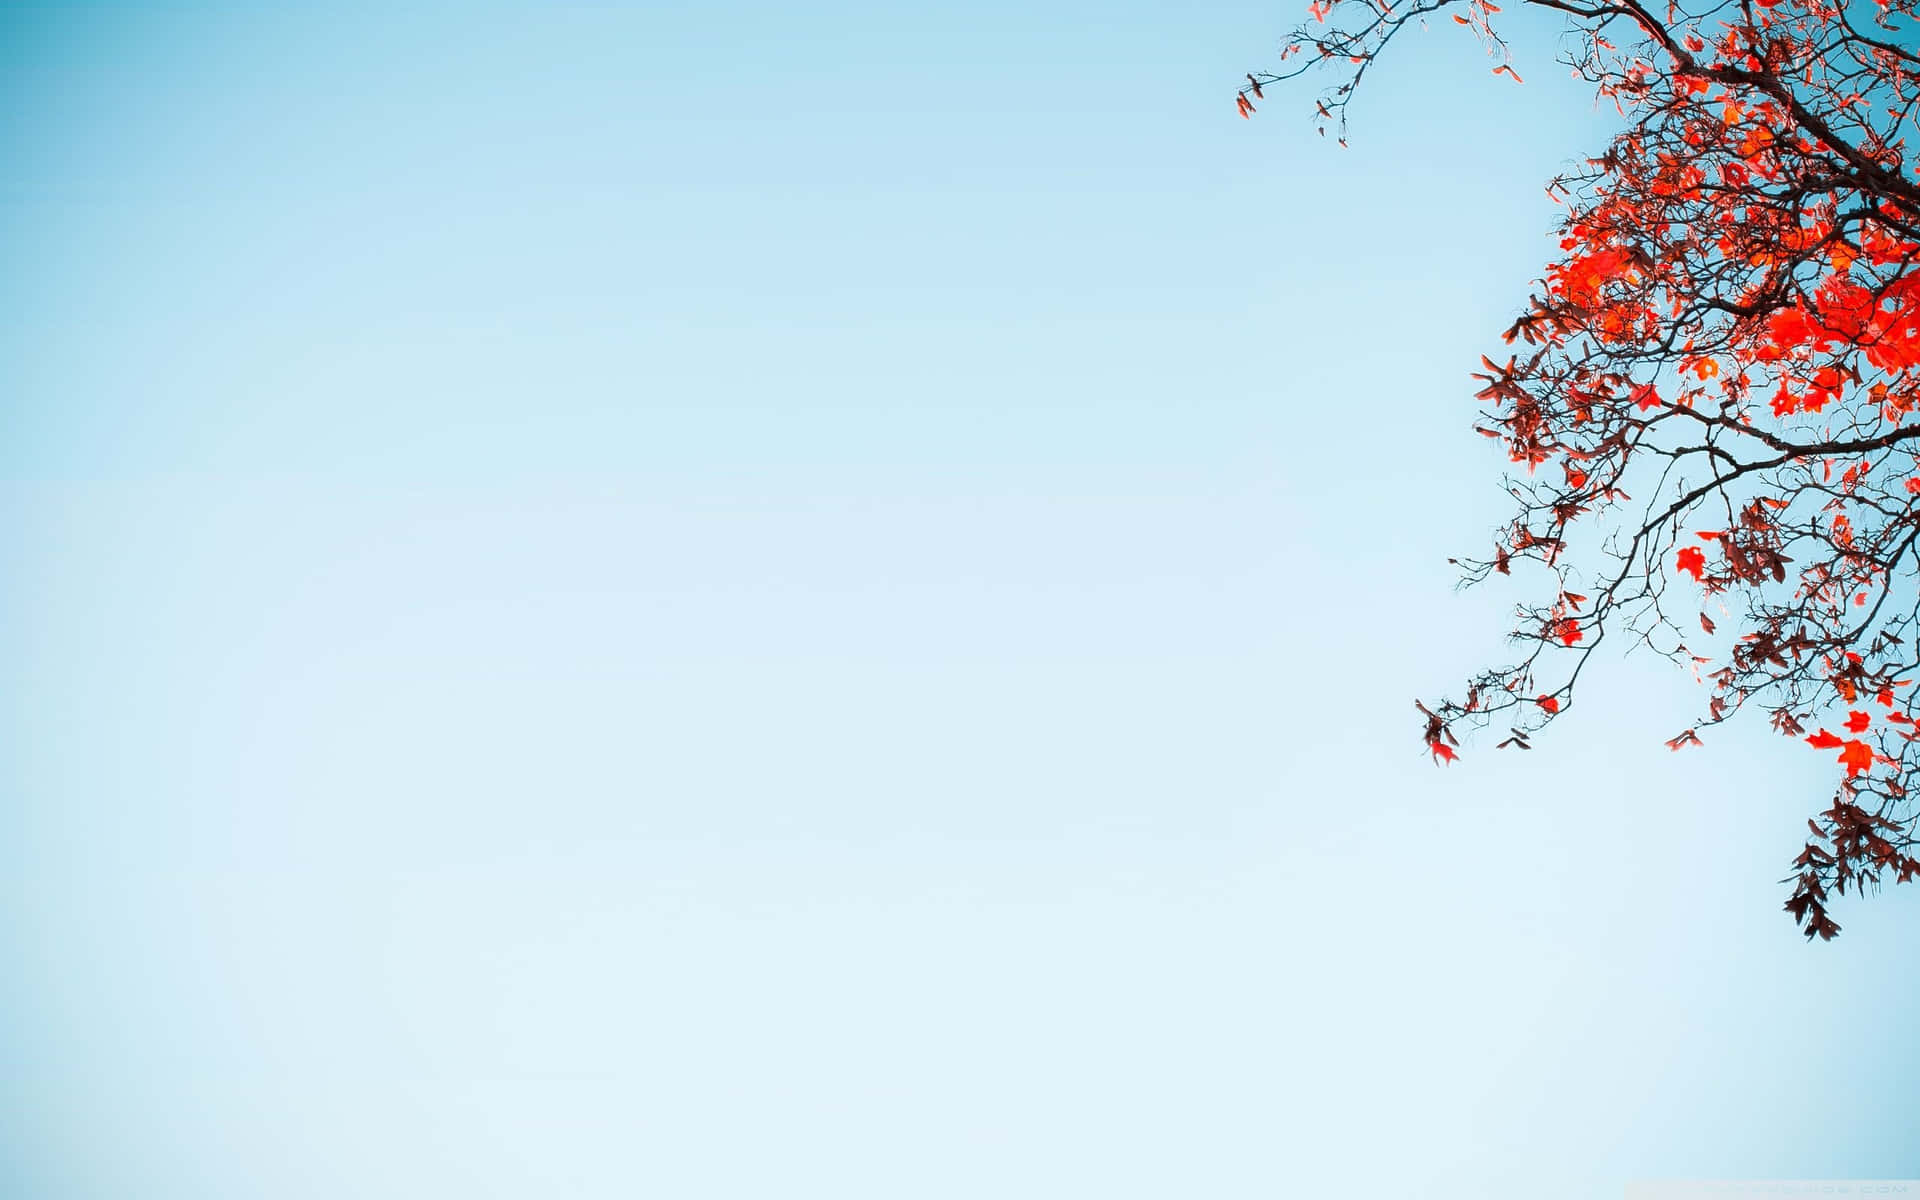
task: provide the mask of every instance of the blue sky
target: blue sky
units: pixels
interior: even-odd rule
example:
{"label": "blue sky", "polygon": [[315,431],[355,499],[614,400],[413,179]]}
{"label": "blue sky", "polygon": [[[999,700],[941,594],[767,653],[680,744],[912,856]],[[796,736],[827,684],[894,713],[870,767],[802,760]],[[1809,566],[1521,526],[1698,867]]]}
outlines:
{"label": "blue sky", "polygon": [[1911,995],[1920,912],[1909,894],[1839,908],[1843,938],[1809,948],[1778,908],[1801,821],[1830,794],[1824,760],[1755,729],[1722,732],[1700,753],[1664,750],[1705,696],[1662,663],[1605,659],[1576,708],[1525,758],[1473,743],[1451,771],[1428,763],[1411,706],[1499,653],[1510,592],[1452,593],[1445,557],[1478,548],[1504,512],[1467,381],[1551,250],[1544,179],[1605,136],[1605,114],[1549,65],[1550,29],[1520,39],[1524,89],[1491,77],[1466,35],[1439,29],[1382,66],[1344,153],[1311,134],[1303,90],[1235,119],[1233,81],[1267,63],[1291,10],[1234,2],[1182,14],[1162,5],[238,7],[16,7],[0,18],[0,664],[5,1094],[0,1163],[10,1194],[55,1197],[781,1196],[1615,1196],[1632,1177],[1916,1177]]}

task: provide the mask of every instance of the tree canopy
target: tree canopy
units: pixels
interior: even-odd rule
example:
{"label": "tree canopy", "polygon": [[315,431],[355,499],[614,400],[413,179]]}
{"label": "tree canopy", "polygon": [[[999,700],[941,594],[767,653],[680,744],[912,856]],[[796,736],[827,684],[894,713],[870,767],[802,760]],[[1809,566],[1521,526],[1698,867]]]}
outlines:
{"label": "tree canopy", "polygon": [[[1568,710],[1581,669],[1608,632],[1634,640],[1701,675],[1712,689],[1703,713],[1667,743],[1674,750],[1701,744],[1701,732],[1757,708],[1775,730],[1833,758],[1836,794],[1810,818],[1785,907],[1810,938],[1835,936],[1831,899],[1920,874],[1920,314],[1920,182],[1905,147],[1920,100],[1920,0],[1722,0],[1695,6],[1524,0],[1568,25],[1566,61],[1621,117],[1618,135],[1547,188],[1564,210],[1558,248],[1494,356],[1481,358],[1478,431],[1507,450],[1515,512],[1485,551],[1457,560],[1467,584],[1519,571],[1541,590],[1516,612],[1517,661],[1478,673],[1460,696],[1420,705],[1426,747],[1438,762],[1455,760],[1461,731],[1498,722],[1518,749]],[[1490,0],[1316,0],[1282,47],[1277,71],[1248,75],[1236,105],[1248,117],[1274,84],[1310,74],[1326,78],[1316,122],[1345,141],[1348,104],[1391,42],[1432,20],[1463,25],[1487,47],[1495,73],[1520,81]]]}

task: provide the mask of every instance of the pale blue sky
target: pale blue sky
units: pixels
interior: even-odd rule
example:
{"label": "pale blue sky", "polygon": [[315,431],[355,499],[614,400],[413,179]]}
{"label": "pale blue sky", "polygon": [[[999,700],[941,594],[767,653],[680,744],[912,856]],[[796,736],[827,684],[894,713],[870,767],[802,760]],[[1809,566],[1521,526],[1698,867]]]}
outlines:
{"label": "pale blue sky", "polygon": [[1481,547],[1503,508],[1467,384],[1550,250],[1543,179],[1605,136],[1605,118],[1534,49],[1524,89],[1491,78],[1466,36],[1440,29],[1381,69],[1346,153],[1312,136],[1301,91],[1236,120],[1231,86],[1268,57],[1292,10],[1237,0],[1219,5],[583,6],[10,8],[0,19],[0,671],[4,1103],[0,1155],[7,1195],[70,1198],[770,1197],[1615,1196],[1632,1176],[1920,1176],[1912,1005],[1920,907],[1910,894],[1840,908],[1841,940],[1809,948],[1779,909],[1786,863],[1831,785],[1824,759],[1751,728],[1680,756],[1661,746],[1705,697],[1663,664],[1606,659],[1579,706],[1524,760],[1475,743],[1449,772],[1427,762],[1410,702],[1498,654],[1509,593],[1452,594],[1445,557]]}

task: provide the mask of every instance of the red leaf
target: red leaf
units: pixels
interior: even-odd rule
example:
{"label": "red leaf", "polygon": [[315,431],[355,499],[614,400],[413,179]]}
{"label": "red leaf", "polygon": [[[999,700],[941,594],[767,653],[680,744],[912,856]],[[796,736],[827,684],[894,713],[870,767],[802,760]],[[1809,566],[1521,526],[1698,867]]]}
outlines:
{"label": "red leaf", "polygon": [[1536,701],[1540,707],[1550,714],[1555,713],[1560,709],[1559,701],[1554,696],[1541,696]]}
{"label": "red leaf", "polygon": [[1868,713],[1856,710],[1850,712],[1844,727],[1849,731],[1857,733],[1865,731],[1870,726],[1871,718]]}
{"label": "red leaf", "polygon": [[1816,748],[1833,748],[1842,745],[1842,740],[1822,727],[1817,734],[1809,736],[1805,739],[1808,744]]}
{"label": "red leaf", "polygon": [[1847,741],[1837,760],[1847,768],[1847,776],[1851,778],[1868,770],[1872,764],[1873,752],[1866,742],[1857,739]]}
{"label": "red leaf", "polygon": [[1698,547],[1689,546],[1681,549],[1676,556],[1676,566],[1678,570],[1692,574],[1698,583],[1702,578],[1705,567],[1704,556]]}

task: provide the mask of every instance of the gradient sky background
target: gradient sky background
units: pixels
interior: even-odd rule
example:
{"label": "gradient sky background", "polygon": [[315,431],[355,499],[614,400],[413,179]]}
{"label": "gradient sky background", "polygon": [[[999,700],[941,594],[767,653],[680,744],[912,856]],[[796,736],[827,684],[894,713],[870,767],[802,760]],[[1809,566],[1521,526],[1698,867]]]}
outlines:
{"label": "gradient sky background", "polygon": [[1300,90],[1235,120],[1233,81],[1272,61],[1287,5],[1053,4],[502,6],[8,6],[0,25],[0,935],[0,1191],[22,1197],[209,1200],[312,1197],[1613,1197],[1631,1177],[1920,1177],[1917,896],[1840,905],[1841,940],[1808,947],[1780,909],[1786,865],[1833,782],[1825,759],[1749,726],[1680,756],[1663,748],[1705,696],[1666,664],[1604,655],[1578,705],[1528,757],[1473,743],[1450,771],[1428,762],[1411,705],[1500,654],[1509,593],[1451,593],[1447,555],[1480,548],[1503,512],[1493,451],[1472,433],[1469,379],[1549,254],[1546,177],[1605,137],[1607,114],[1550,62],[1550,27],[1521,38],[1525,89],[1491,77],[1470,38],[1449,26],[1401,48],[1357,107],[1353,150],[1313,137]]}

